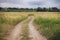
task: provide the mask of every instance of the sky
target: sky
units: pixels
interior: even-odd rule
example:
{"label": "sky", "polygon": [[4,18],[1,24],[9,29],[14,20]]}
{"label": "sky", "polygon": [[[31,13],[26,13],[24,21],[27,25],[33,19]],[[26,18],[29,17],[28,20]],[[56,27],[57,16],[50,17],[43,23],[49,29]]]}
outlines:
{"label": "sky", "polygon": [[0,0],[0,7],[12,7],[25,8],[33,8],[40,7],[44,7],[48,8],[51,7],[55,7],[60,8],[60,0]]}

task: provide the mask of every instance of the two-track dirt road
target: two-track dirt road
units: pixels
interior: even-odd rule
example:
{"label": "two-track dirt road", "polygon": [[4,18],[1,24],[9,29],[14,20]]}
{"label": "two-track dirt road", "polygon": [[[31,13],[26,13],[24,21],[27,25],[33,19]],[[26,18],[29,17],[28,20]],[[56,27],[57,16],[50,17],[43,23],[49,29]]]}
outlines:
{"label": "two-track dirt road", "polygon": [[23,37],[21,36],[22,34],[22,30],[24,25],[23,24],[31,18],[29,16],[28,19],[25,20],[17,24],[14,29],[13,29],[11,33],[10,32],[7,38],[7,40],[19,40]]}
{"label": "two-track dirt road", "polygon": [[[33,23],[34,19],[34,17],[32,15],[30,18],[29,16],[27,20],[30,19],[30,22],[28,24],[29,30],[29,34],[30,40],[47,40],[45,37],[40,34],[39,33],[34,27]],[[24,25],[23,26],[24,22],[24,21],[20,23],[15,26],[15,27],[7,38],[7,40],[20,40],[22,36],[21,37],[22,31],[23,28],[22,28]]]}

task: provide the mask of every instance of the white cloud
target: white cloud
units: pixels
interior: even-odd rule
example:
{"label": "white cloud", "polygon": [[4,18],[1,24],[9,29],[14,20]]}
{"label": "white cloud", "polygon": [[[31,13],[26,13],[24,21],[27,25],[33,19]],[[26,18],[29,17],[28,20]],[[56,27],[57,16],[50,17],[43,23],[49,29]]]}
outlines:
{"label": "white cloud", "polygon": [[18,5],[10,3],[0,3],[0,6],[3,7],[20,7],[20,5]]}
{"label": "white cloud", "polygon": [[9,3],[0,3],[0,7],[12,7],[23,8],[28,8],[26,7],[30,8],[34,8],[32,6],[26,5],[22,4],[24,5],[15,4]]}
{"label": "white cloud", "polygon": [[[6,0],[0,0],[0,6],[3,7],[23,7],[24,8],[29,7],[29,8],[41,6],[39,7],[59,7],[60,9],[60,0],[10,0],[4,1]],[[39,2],[40,2],[40,3],[39,4]]]}

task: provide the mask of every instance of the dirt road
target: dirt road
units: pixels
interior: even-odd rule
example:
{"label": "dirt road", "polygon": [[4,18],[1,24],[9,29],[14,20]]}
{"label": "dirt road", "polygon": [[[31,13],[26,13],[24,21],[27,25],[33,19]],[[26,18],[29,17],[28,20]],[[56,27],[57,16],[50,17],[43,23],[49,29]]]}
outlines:
{"label": "dirt road", "polygon": [[33,24],[34,18],[32,15],[31,17],[30,17],[26,20],[16,25],[15,27],[7,38],[7,40],[20,40],[22,38],[21,33],[22,35],[22,31],[24,24],[23,26],[24,22],[25,22],[29,19],[30,22],[28,24],[29,30],[29,34],[30,40],[48,40],[43,36],[35,29]]}
{"label": "dirt road", "polygon": [[29,40],[47,40],[45,37],[40,34],[39,33],[34,27],[33,23],[34,19],[34,17],[32,17],[30,22],[29,23],[29,28],[30,32],[29,30],[30,35],[28,36],[32,39]]}
{"label": "dirt road", "polygon": [[19,40],[21,38],[18,38],[22,36],[20,36],[22,28],[22,24],[24,22],[22,22],[18,24],[17,24],[8,37],[8,39],[6,40]]}
{"label": "dirt road", "polygon": [[27,19],[22,22],[21,22],[15,26],[15,27],[12,31],[7,38],[7,40],[20,40],[22,36],[21,37],[22,34],[23,24],[31,18],[29,16],[28,19]]}

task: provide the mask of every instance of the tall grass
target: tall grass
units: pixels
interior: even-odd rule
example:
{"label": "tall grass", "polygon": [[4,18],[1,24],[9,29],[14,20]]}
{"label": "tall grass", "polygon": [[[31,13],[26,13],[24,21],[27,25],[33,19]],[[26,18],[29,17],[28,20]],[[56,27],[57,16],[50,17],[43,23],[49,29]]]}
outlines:
{"label": "tall grass", "polygon": [[35,19],[35,23],[40,26],[38,28],[40,31],[41,29],[42,34],[46,36],[48,39],[49,40],[60,40],[60,17],[56,18],[45,18],[39,17]]}
{"label": "tall grass", "polygon": [[11,24],[15,24],[15,25],[20,21],[25,20],[23,19],[27,18],[27,15],[25,15],[18,13],[19,14],[15,13],[5,13],[3,17],[1,18],[1,22],[4,23]]}
{"label": "tall grass", "polygon": [[6,12],[8,13],[3,12],[5,13],[0,13],[0,40],[5,40],[5,38],[3,37],[7,36],[9,31],[13,28],[14,28],[15,25],[27,18],[27,15],[18,13],[19,14],[15,13],[10,13]]}
{"label": "tall grass", "polygon": [[30,17],[29,19],[25,20],[22,28],[23,28],[22,31],[22,36],[21,40],[30,40],[29,33],[29,29],[28,24],[31,19]]}
{"label": "tall grass", "polygon": [[23,35],[22,33],[23,38],[22,36],[21,40],[30,40],[29,35],[28,37],[29,33],[28,30],[28,26],[29,25],[25,24],[22,31]]}

